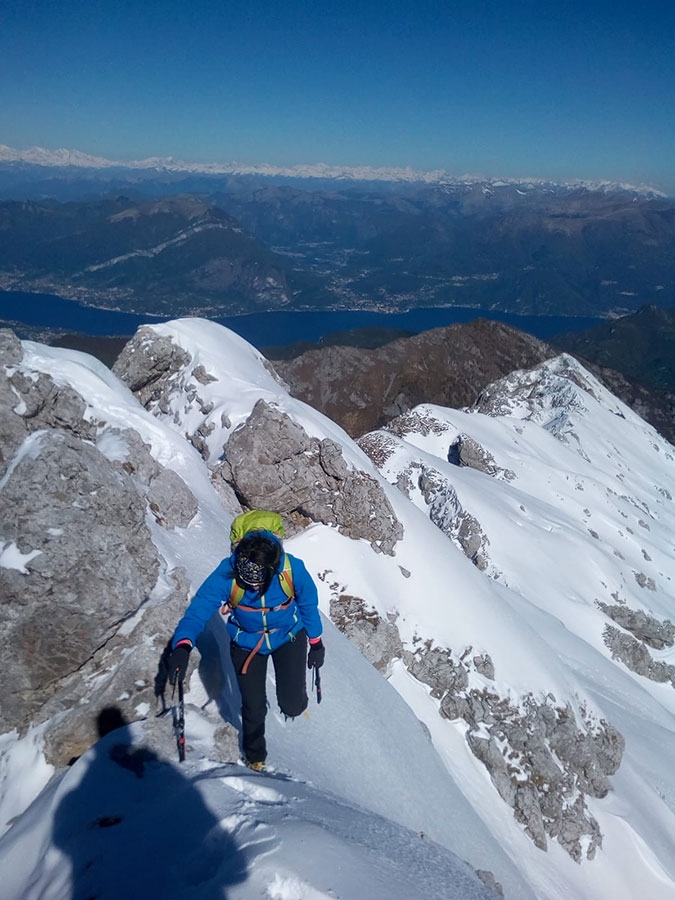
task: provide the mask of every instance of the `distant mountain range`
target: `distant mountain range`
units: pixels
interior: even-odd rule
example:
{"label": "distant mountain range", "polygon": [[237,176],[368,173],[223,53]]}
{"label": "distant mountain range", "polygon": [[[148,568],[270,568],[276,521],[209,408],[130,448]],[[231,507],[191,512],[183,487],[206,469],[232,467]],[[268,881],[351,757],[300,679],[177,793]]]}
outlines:
{"label": "distant mountain range", "polygon": [[187,164],[161,159],[122,164],[70,151],[18,151],[0,147],[0,218],[4,237],[0,253],[0,288],[56,293],[96,305],[148,313],[223,315],[274,309],[360,309],[398,311],[423,307],[458,306],[520,314],[611,317],[630,313],[646,305],[675,306],[675,201],[650,190],[608,183],[561,185],[533,181],[483,180],[401,170],[249,167]]}
{"label": "distant mountain range", "polygon": [[[91,155],[77,150],[63,149],[51,150],[39,147],[20,150],[0,144],[0,164],[6,164],[61,168],[81,168],[93,170],[127,169],[155,172],[188,173],[210,175],[240,175],[302,179],[399,182],[446,183],[463,184],[479,182],[499,186],[509,184],[546,186],[554,183],[544,179],[486,178],[476,175],[454,176],[444,170],[422,171],[404,167],[337,166],[320,163],[304,165],[280,166],[269,164],[252,165],[235,162],[218,162],[202,163],[177,160],[172,157],[152,157],[139,160],[118,161]],[[647,196],[667,196],[650,185],[634,185],[606,180],[596,181],[576,180],[566,185],[575,188],[634,192]]]}

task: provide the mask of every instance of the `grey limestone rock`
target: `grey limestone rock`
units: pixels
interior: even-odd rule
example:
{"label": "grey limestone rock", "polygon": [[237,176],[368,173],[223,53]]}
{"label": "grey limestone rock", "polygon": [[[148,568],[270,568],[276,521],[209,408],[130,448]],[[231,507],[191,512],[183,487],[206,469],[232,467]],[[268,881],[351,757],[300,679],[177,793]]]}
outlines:
{"label": "grey limestone rock", "polygon": [[116,708],[127,723],[146,718],[157,741],[152,744],[164,757],[169,753],[175,759],[171,717],[154,718],[161,710],[165,674],[161,667],[162,653],[185,606],[188,590],[187,580],[183,569],[173,569],[167,576],[168,589],[156,599],[152,598],[133,619],[133,627],[117,631],[106,644],[102,645],[78,670],[59,680],[53,694],[40,710],[39,720],[46,721],[45,750],[49,762],[58,766],[66,765],[69,760],[80,755],[98,739],[97,718],[103,709]]}
{"label": "grey limestone rock", "polygon": [[261,507],[273,509],[290,518],[296,513],[308,520],[337,526],[347,537],[368,539],[374,547],[391,554],[397,541],[402,535],[402,527],[378,482],[366,473],[349,469],[337,444],[331,440],[312,438],[285,413],[259,399],[247,420],[231,434],[224,448],[228,469],[222,469],[224,478],[230,476],[232,486],[242,505],[249,508]]}
{"label": "grey limestone rock", "polygon": [[429,508],[429,516],[432,522],[451,539],[474,564],[482,571],[486,570],[489,564],[489,541],[477,518],[464,508],[459,499],[455,489],[448,479],[435,469],[423,465],[418,478],[418,485]]}
{"label": "grey limestone rock", "polygon": [[487,654],[473,654],[470,648],[458,658],[450,651],[421,641],[414,652],[404,651],[403,657],[409,672],[431,688],[431,695],[439,699],[439,712],[443,717],[463,719],[468,724],[467,740],[472,752],[485,766],[500,797],[513,808],[515,817],[538,848],[546,850],[548,839],[555,839],[573,859],[592,858],[602,841],[602,834],[585,801],[586,796],[604,797],[609,789],[609,777],[619,769],[624,748],[624,738],[607,721],[579,720],[568,706],[557,706],[553,698],[524,697],[519,707],[493,689],[469,687],[471,671],[491,680],[495,678],[494,665]]}
{"label": "grey limestone rock", "polygon": [[159,465],[136,430],[113,428],[93,418],[86,403],[72,386],[57,384],[48,374],[23,368],[23,347],[11,332],[0,335],[0,456],[4,476],[0,490],[0,550],[4,551],[4,563],[0,570],[0,640],[14,649],[4,662],[0,729],[23,731],[30,723],[45,722],[45,750],[50,762],[62,766],[97,740],[96,717],[105,706],[117,705],[128,722],[146,716],[156,702],[154,674],[170,631],[186,601],[188,584],[177,569],[165,580],[173,586],[162,607],[154,597],[164,563],[152,541],[147,516],[150,509],[157,522],[168,528],[185,526],[197,511],[197,501],[179,475]]}
{"label": "grey limestone rock", "polygon": [[449,691],[453,693],[460,693],[468,688],[468,671],[463,663],[454,659],[450,651],[437,647],[431,647],[427,644],[423,649],[418,649],[414,654],[407,650],[403,656],[408,669],[412,675],[430,687],[432,696],[441,698]]}
{"label": "grey limestone rock", "polygon": [[147,492],[149,506],[159,524],[169,528],[182,528],[187,527],[198,511],[198,502],[184,481],[177,473],[170,469],[164,468],[150,482]]}
{"label": "grey limestone rock", "polygon": [[144,407],[153,402],[160,403],[171,377],[190,364],[190,355],[172,342],[171,338],[159,334],[149,326],[142,326],[131,341],[126,344],[113,366],[113,371],[138,397]]}
{"label": "grey limestone rock", "polygon": [[656,660],[652,657],[646,644],[632,635],[626,634],[613,626],[607,625],[603,634],[604,642],[611,652],[613,659],[618,659],[632,671],[653,681],[660,683],[669,683],[675,688],[675,666],[662,661]]}
{"label": "grey limestone rock", "polygon": [[23,356],[23,352],[21,342],[11,329],[0,329],[0,366],[16,366],[21,360]]}
{"label": "grey limestone rock", "polygon": [[96,424],[85,418],[86,404],[80,395],[69,386],[57,386],[49,375],[39,372],[27,373],[17,368],[23,357],[21,343],[11,331],[3,330],[0,334],[0,475],[5,473],[11,461],[28,434],[43,429],[59,428],[88,440],[94,439]]}
{"label": "grey limestone rock", "polygon": [[146,503],[138,494],[129,475],[90,444],[64,432],[41,430],[27,439],[29,445],[0,490],[0,516],[4,546],[13,545],[25,561],[20,568],[0,568],[0,641],[15,648],[3,671],[5,695],[0,716],[0,726],[10,728],[25,725],[55,690],[58,680],[77,670],[113,636],[120,623],[135,613],[151,592],[159,572],[158,556],[145,521]]}
{"label": "grey limestone rock", "polygon": [[459,466],[471,468],[494,477],[500,477],[510,481],[514,479],[515,475],[513,471],[499,467],[496,463],[492,454],[470,435],[460,434],[450,446],[448,453],[448,461]]}
{"label": "grey limestone rock", "polygon": [[104,451],[110,439],[115,439],[127,449],[123,460],[113,460],[114,464],[120,465],[124,472],[130,475],[138,492],[146,498],[150,510],[157,522],[166,528],[186,527],[198,511],[198,502],[185,482],[175,471],[160,465],[152,456],[149,448],[135,429],[108,428],[96,443]]}
{"label": "grey limestone rock", "polygon": [[365,602],[360,598],[345,594],[339,594],[332,597],[330,603],[330,615],[333,622],[349,639],[375,668],[382,672],[387,672],[393,660],[403,657],[403,645],[395,624],[384,620],[373,610],[367,608]]}

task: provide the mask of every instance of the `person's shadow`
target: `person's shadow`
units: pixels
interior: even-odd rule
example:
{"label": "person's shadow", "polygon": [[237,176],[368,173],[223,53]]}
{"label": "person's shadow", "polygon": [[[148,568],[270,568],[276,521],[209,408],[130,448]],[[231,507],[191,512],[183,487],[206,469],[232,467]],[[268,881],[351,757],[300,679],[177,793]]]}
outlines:
{"label": "person's shadow", "polygon": [[97,722],[101,740],[74,764],[58,789],[62,796],[54,815],[53,842],[72,862],[72,900],[148,900],[155,897],[170,900],[189,897],[199,890],[200,896],[226,897],[226,887],[246,880],[247,868],[243,854],[207,806],[192,781],[182,775],[178,766],[162,760],[147,747],[134,746],[132,732],[118,708],[110,707],[99,715]]}

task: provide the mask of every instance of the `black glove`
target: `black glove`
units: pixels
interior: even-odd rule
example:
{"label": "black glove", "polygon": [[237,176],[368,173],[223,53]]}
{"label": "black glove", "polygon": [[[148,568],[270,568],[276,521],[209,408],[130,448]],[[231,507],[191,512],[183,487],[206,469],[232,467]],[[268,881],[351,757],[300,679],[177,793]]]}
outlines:
{"label": "black glove", "polygon": [[310,645],[307,664],[309,669],[320,669],[324,663],[325,655],[325,648],[321,640]]}
{"label": "black glove", "polygon": [[184,681],[187,671],[190,653],[192,649],[191,645],[187,644],[180,644],[173,649],[169,657],[167,665],[168,669],[168,680],[173,686],[177,680],[180,684]]}

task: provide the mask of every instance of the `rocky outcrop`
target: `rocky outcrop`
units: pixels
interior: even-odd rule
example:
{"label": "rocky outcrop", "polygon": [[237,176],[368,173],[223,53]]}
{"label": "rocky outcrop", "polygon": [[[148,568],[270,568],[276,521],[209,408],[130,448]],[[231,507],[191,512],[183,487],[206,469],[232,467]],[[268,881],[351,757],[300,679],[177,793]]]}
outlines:
{"label": "rocky outcrop", "polygon": [[0,517],[3,522],[3,560],[14,566],[0,568],[0,588],[4,601],[1,608],[0,641],[14,649],[4,668],[3,679],[6,690],[0,720],[2,727],[9,728],[29,723],[61,678],[80,668],[148,598],[158,575],[158,557],[145,522],[146,506],[126,474],[115,467],[95,448],[67,434],[49,432],[35,435],[25,447],[23,458],[14,465],[0,493]]}
{"label": "rocky outcrop", "polygon": [[675,687],[675,666],[652,656],[650,649],[662,651],[675,645],[675,625],[668,619],[662,621],[645,611],[632,609],[623,602],[614,604],[596,602],[597,606],[620,627],[607,625],[603,632],[603,641],[610,651],[613,659],[618,660],[634,673],[659,683],[668,683]]}
{"label": "rocky outcrop", "polygon": [[638,640],[643,642],[653,649],[662,650],[675,644],[675,625],[669,620],[662,621],[644,611],[631,609],[625,603],[615,604],[597,603],[598,607],[615,622],[630,633]]}
{"label": "rocky outcrop", "polygon": [[172,342],[170,338],[159,334],[149,326],[142,326],[122,350],[113,367],[113,371],[135,394],[143,406],[147,407],[154,402],[160,403],[165,395],[167,382],[189,364],[190,360],[189,354]]}
{"label": "rocky outcrop", "polygon": [[[24,730],[29,724],[49,720],[45,738],[50,761],[62,764],[94,742],[96,711],[115,701],[129,721],[145,716],[155,703],[154,671],[188,589],[185,580],[174,573],[171,592],[159,587],[159,577],[166,565],[154,543],[149,522],[166,529],[187,526],[197,511],[197,500],[177,473],[158,464],[136,430],[115,428],[96,420],[84,399],[72,387],[57,384],[49,375],[24,367],[22,345],[10,331],[0,333],[0,475],[0,641],[13,649],[3,663],[3,701],[0,707],[0,730]],[[174,605],[168,614],[158,609],[163,601]]]}
{"label": "rocky outcrop", "polygon": [[418,478],[418,486],[428,506],[430,520],[454,542],[462,551],[481,571],[485,571],[489,564],[489,540],[477,518],[464,508],[458,497],[455,489],[446,477],[431,467],[422,466]]}
{"label": "rocky outcrop", "polygon": [[448,450],[448,461],[461,467],[471,468],[493,477],[499,477],[509,481],[515,479],[515,474],[512,470],[504,469],[497,465],[491,453],[474,438],[465,434],[461,434],[453,441]]}
{"label": "rocky outcrop", "polygon": [[0,332],[0,477],[6,473],[10,463],[28,435],[41,429],[61,428],[85,440],[92,440],[95,434],[95,425],[84,418],[86,403],[70,386],[58,387],[51,378],[43,373],[26,373],[19,368],[23,355],[22,345],[14,333],[5,329]]}
{"label": "rocky outcrop", "polygon": [[485,386],[516,369],[531,367],[556,354],[554,350],[534,337],[497,322],[478,319],[473,322],[435,329],[395,341],[376,349],[336,346],[309,351],[292,360],[276,360],[273,365],[288,384],[292,395],[302,399],[340,424],[354,438],[378,428],[421,403],[430,403],[458,408],[471,405]]}
{"label": "rocky outcrop", "polygon": [[403,645],[394,621],[384,621],[373,609],[369,609],[361,598],[339,593],[332,596],[330,602],[330,615],[332,621],[349,639],[375,668],[386,674],[393,660],[401,658],[403,654]]}
{"label": "rocky outcrop", "polygon": [[313,521],[336,526],[348,537],[368,540],[375,549],[391,554],[397,541],[402,537],[402,528],[380,484],[365,472],[348,468],[339,445],[329,439],[318,440],[311,437],[284,412],[259,399],[248,419],[231,434],[225,446],[225,460],[217,469],[221,478],[230,484],[243,505],[249,508],[261,507],[274,509],[292,522]]}
{"label": "rocky outcrop", "polygon": [[64,675],[53,686],[53,693],[40,709],[36,721],[47,721],[44,737],[46,758],[55,765],[62,766],[83,753],[98,739],[97,719],[103,709],[116,708],[127,723],[143,719],[162,724],[157,748],[162,756],[169,754],[172,748],[171,718],[155,719],[165,688],[165,673],[162,668],[162,657],[173,627],[184,611],[189,586],[183,569],[176,569],[169,572],[162,589],[157,589],[133,616],[125,620],[124,627],[116,628],[109,639],[75,669]]}
{"label": "rocky outcrop", "polygon": [[[397,472],[396,486],[409,499],[415,492],[420,493],[427,507],[430,519],[482,572],[489,568],[489,540],[477,518],[464,508],[450,479],[434,467],[419,461],[413,461]],[[439,422],[426,418],[419,409],[396,419],[384,430],[368,434],[359,440],[359,445],[378,468],[385,470],[388,459],[396,452],[396,442],[390,435],[404,436],[412,432],[443,434],[446,429]],[[490,454],[477,443],[461,435],[448,449],[448,460],[458,465],[464,464],[495,477],[510,479],[513,474],[496,466]]]}
{"label": "rocky outcrop", "polygon": [[[458,658],[449,650],[421,642],[415,652],[404,652],[404,661],[413,675],[431,688],[431,695],[439,699],[439,713],[446,718],[463,720],[467,725],[466,738],[473,753],[485,766],[500,797],[514,809],[514,814],[536,846],[546,850],[548,839],[554,839],[577,861],[593,858],[602,841],[599,825],[587,808],[586,796],[604,797],[609,789],[609,776],[617,771],[623,754],[624,740],[617,730],[604,720],[596,721],[589,715],[579,722],[569,705],[559,706],[551,695],[539,700],[529,695],[517,706],[489,683],[495,678],[493,663],[486,654],[473,655],[470,647]],[[483,689],[469,686],[477,678],[471,672],[480,674],[486,683]]]}
{"label": "rocky outcrop", "polygon": [[443,718],[463,721],[467,743],[475,757],[485,766],[500,797],[514,810],[514,816],[537,847],[546,851],[549,839],[557,841],[574,860],[592,859],[603,842],[600,827],[588,808],[586,797],[605,797],[610,787],[609,777],[619,769],[625,744],[621,734],[603,719],[599,721],[582,708],[577,716],[569,705],[557,704],[552,694],[545,697],[524,696],[517,705],[511,697],[501,695],[497,687],[495,667],[489,654],[468,648],[458,655],[429,641],[414,640],[412,649],[403,646],[394,620],[386,621],[360,598],[345,594],[338,584],[331,584],[330,612],[332,621],[384,675],[396,659],[402,659],[410,674],[428,687]]}
{"label": "rocky outcrop", "polygon": [[211,470],[213,484],[229,511],[235,514],[247,508],[263,507],[280,512],[285,517],[289,535],[315,521],[335,526],[348,537],[368,540],[376,550],[391,554],[403,532],[383,489],[377,480],[367,473],[348,466],[339,445],[333,440],[311,438],[299,424],[272,403],[259,399],[246,420],[232,431],[228,410],[222,406],[216,413],[213,397],[206,388],[218,380],[168,338],[147,327],[139,330],[117,361],[114,371],[134,392],[143,405],[155,415],[168,418],[200,453]]}
{"label": "rocky outcrop", "polygon": [[402,659],[410,674],[428,687],[442,718],[462,720],[466,727],[466,740],[473,754],[485,766],[499,795],[514,811],[514,815],[537,847],[546,851],[550,839],[557,841],[574,860],[592,859],[603,841],[599,825],[588,809],[586,797],[604,797],[610,786],[608,777],[618,771],[625,743],[619,732],[604,720],[598,721],[582,708],[577,716],[568,704],[559,705],[551,695],[537,699],[531,695],[522,698],[519,704],[498,692],[494,663],[488,653],[467,648],[459,655],[430,641],[414,640],[412,649],[402,645],[395,621],[386,621],[358,597],[346,595],[337,583],[331,585],[330,614],[334,623],[384,675],[395,659]]}

